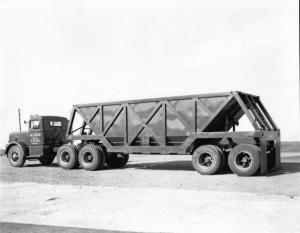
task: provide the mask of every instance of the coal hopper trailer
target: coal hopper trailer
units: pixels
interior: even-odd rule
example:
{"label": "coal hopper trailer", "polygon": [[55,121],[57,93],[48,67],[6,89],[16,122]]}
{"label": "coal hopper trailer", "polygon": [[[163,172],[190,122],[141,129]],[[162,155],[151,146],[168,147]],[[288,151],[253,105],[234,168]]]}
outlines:
{"label": "coal hopper trailer", "polygon": [[[67,130],[67,138],[69,142],[58,149],[57,155],[58,163],[62,168],[71,169],[79,165],[88,170],[101,169],[105,163],[108,167],[119,168],[125,166],[128,161],[129,154],[181,154],[192,155],[192,164],[195,170],[204,175],[210,175],[220,171],[225,167],[229,168],[236,174],[242,176],[250,176],[256,174],[264,174],[268,171],[280,168],[280,131],[265,108],[258,96],[240,92],[221,93],[184,96],[99,103],[74,105],[71,114]],[[236,126],[244,114],[252,126],[252,131],[237,131]]]}

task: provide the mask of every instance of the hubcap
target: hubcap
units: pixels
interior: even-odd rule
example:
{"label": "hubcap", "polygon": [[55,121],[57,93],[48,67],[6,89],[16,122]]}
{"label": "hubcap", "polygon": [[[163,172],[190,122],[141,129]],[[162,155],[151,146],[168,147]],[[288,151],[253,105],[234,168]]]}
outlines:
{"label": "hubcap", "polygon": [[246,169],[250,167],[252,160],[252,158],[250,154],[246,152],[242,152],[238,153],[235,157],[235,163],[238,168],[242,169]]}
{"label": "hubcap", "polygon": [[61,159],[63,162],[69,162],[70,160],[70,154],[66,151],[65,150],[62,154]]}
{"label": "hubcap", "polygon": [[91,153],[90,152],[86,152],[83,156],[83,161],[86,163],[91,163],[93,161],[93,157]]}
{"label": "hubcap", "polygon": [[213,161],[213,157],[209,153],[205,152],[205,153],[200,154],[198,158],[198,160],[199,164],[202,168],[207,169],[212,165]]}
{"label": "hubcap", "polygon": [[19,158],[19,155],[15,150],[12,154],[12,160],[15,162],[17,162]]}

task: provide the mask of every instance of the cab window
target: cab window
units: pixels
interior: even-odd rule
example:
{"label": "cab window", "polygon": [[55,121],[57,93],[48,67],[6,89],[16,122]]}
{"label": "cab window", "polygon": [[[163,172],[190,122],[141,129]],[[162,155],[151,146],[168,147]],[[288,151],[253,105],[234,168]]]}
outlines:
{"label": "cab window", "polygon": [[58,127],[62,126],[62,122],[60,121],[50,121],[50,126],[54,127]]}
{"label": "cab window", "polygon": [[39,129],[40,125],[39,120],[34,120],[30,122],[30,128],[33,129]]}

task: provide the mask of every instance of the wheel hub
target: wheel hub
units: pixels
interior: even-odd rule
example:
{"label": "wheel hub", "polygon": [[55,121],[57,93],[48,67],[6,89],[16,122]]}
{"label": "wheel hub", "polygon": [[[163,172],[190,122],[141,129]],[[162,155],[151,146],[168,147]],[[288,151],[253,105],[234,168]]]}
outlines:
{"label": "wheel hub", "polygon": [[64,152],[63,153],[61,157],[62,161],[65,162],[69,162],[70,160],[70,154],[66,151]]}
{"label": "wheel hub", "polygon": [[201,166],[205,168],[209,168],[211,166],[213,162],[213,158],[212,158],[211,154],[207,153],[203,153],[199,156],[198,161],[200,165]]}
{"label": "wheel hub", "polygon": [[91,153],[88,152],[83,155],[83,159],[85,163],[91,163],[93,161],[93,157]]}
{"label": "wheel hub", "polygon": [[250,167],[252,160],[252,159],[251,155],[246,152],[241,152],[237,154],[235,158],[235,162],[237,166],[238,167],[242,169],[246,169]]}
{"label": "wheel hub", "polygon": [[19,158],[19,156],[17,152],[13,152],[12,155],[12,160],[15,162],[17,162]]}

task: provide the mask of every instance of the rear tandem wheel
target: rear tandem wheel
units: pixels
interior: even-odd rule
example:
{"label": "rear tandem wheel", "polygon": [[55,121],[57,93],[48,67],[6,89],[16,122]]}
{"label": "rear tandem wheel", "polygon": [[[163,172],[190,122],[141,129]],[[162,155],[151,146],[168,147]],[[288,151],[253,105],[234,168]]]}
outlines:
{"label": "rear tandem wheel", "polygon": [[222,167],[224,163],[224,155],[222,151],[218,146],[212,145],[202,145],[204,146],[200,146],[193,152],[192,159],[192,164],[195,170],[201,174],[206,175],[210,175],[215,173],[222,168]]}
{"label": "rear tandem wheel", "polygon": [[258,171],[260,164],[260,149],[258,146],[250,144],[243,144],[245,143],[237,145],[233,148],[229,154],[228,159],[228,164],[230,168],[233,172],[239,176],[249,176],[253,175]]}
{"label": "rear tandem wheel", "polygon": [[64,168],[65,169],[72,169],[78,166],[78,152],[75,146],[73,145],[63,145],[58,149],[57,156],[57,161],[60,167]]}
{"label": "rear tandem wheel", "polygon": [[101,167],[104,164],[105,160],[105,153],[101,147],[94,144],[88,144],[83,147],[80,150],[78,158],[79,160],[79,164],[86,170],[94,171]]}

